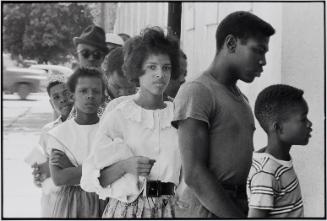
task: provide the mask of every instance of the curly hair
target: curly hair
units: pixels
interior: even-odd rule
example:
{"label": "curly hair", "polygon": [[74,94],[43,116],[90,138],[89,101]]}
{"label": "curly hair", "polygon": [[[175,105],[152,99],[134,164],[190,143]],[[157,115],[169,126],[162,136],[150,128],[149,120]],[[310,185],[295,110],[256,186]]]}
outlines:
{"label": "curly hair", "polygon": [[144,61],[152,54],[167,54],[170,59],[172,67],[171,78],[173,79],[177,79],[180,73],[179,68],[179,49],[180,51],[178,40],[172,36],[165,36],[164,31],[159,27],[153,27],[151,28],[147,28],[142,31],[140,35],[134,37],[126,41],[123,48],[124,52],[124,59],[123,70],[126,77],[133,81],[138,81],[138,78],[144,74],[144,70],[142,68]]}
{"label": "curly hair", "polygon": [[111,76],[115,70],[116,71],[120,76],[124,76],[122,69],[122,68],[124,61],[123,49],[122,47],[118,47],[114,49],[107,55],[106,55],[102,64],[102,66],[103,70],[107,77]]}
{"label": "curly hair", "polygon": [[275,33],[274,29],[271,25],[255,15],[249,12],[243,11],[237,11],[230,14],[223,19],[218,26],[216,32],[216,47],[217,51],[221,49],[224,43],[226,36],[230,34],[244,41],[250,37],[254,37],[260,34],[265,35],[263,36],[269,37]]}
{"label": "curly hair", "polygon": [[255,116],[259,122],[262,128],[267,132],[268,132],[269,123],[276,120],[283,120],[287,118],[288,114],[292,112],[292,108],[297,105],[303,104],[305,101],[303,97],[304,91],[288,85],[279,84],[275,84],[277,85],[272,85],[266,88],[260,92],[255,102],[255,109],[254,107]]}
{"label": "curly hair", "polygon": [[102,93],[104,96],[106,86],[105,79],[103,73],[98,70],[94,68],[84,68],[79,67],[81,68],[77,68],[74,72],[69,78],[67,82],[67,86],[70,92],[74,93],[75,91],[77,82],[79,78],[86,77],[93,77],[98,78],[101,80],[102,86]]}

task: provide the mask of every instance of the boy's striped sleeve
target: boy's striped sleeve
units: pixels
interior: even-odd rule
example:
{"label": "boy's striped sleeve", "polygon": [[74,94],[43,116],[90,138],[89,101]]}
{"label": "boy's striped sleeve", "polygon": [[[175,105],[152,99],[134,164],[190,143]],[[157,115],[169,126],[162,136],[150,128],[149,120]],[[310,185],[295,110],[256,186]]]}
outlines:
{"label": "boy's striped sleeve", "polygon": [[254,175],[251,180],[250,186],[250,190],[249,207],[259,209],[272,210],[274,207],[274,196],[276,192],[276,186],[277,188],[276,180],[273,174],[267,173],[263,171],[260,171],[260,172]]}

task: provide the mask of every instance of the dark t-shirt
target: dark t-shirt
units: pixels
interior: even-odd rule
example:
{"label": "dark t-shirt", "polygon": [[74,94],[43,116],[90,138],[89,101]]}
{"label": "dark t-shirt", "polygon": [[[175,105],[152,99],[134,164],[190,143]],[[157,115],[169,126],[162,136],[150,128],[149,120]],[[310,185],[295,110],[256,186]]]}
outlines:
{"label": "dark t-shirt", "polygon": [[[208,73],[204,73],[197,79],[184,85],[180,90],[177,95],[174,102],[175,107],[173,125],[178,128],[178,121],[184,120],[190,118],[202,121],[208,124],[209,138],[209,159],[208,166],[219,181],[224,184],[240,185],[245,186],[247,177],[251,164],[253,148],[254,119],[252,112],[245,95],[241,94],[237,96],[220,83]],[[188,187],[183,192],[180,199],[193,207],[191,213],[196,213],[197,209],[195,204],[200,204]],[[203,217],[201,214],[194,214],[194,216]]]}

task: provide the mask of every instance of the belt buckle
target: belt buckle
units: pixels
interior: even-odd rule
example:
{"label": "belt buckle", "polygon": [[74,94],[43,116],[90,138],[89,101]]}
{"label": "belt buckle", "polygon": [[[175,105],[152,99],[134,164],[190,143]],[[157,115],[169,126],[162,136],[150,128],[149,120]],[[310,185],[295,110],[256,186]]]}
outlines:
{"label": "belt buckle", "polygon": [[156,197],[159,197],[160,196],[162,191],[161,192],[162,185],[161,187],[161,182],[158,180],[156,180],[156,186],[157,188]]}
{"label": "belt buckle", "polygon": [[159,197],[161,192],[161,182],[158,180],[154,181],[147,181],[146,188],[146,196],[149,197]]}

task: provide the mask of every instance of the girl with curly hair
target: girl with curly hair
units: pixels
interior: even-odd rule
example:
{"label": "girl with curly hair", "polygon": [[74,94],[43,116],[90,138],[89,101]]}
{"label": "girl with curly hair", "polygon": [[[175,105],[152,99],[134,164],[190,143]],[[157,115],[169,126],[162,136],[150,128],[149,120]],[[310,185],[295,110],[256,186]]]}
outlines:
{"label": "girl with curly hair", "polygon": [[102,198],[111,197],[102,216],[104,218],[170,218],[175,217],[175,191],[180,179],[181,161],[178,148],[177,131],[171,125],[173,114],[173,103],[163,100],[163,94],[171,78],[178,79],[179,71],[179,43],[173,38],[165,35],[161,28],[147,28],[139,35],[127,41],[124,47],[124,62],[123,69],[126,77],[138,83],[140,87],[138,93],[133,98],[122,102],[101,120],[99,130],[95,138],[94,151],[83,165],[81,184],[85,191],[95,192]]}

